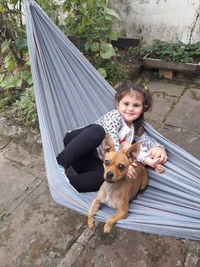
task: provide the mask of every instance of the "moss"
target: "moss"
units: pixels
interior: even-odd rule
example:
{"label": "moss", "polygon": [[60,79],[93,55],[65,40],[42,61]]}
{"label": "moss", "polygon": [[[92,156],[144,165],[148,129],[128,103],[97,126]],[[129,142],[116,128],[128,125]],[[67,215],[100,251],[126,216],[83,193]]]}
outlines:
{"label": "moss", "polygon": [[42,257],[42,256],[46,251],[50,249],[50,244],[47,239],[46,242],[41,243],[37,243],[32,247],[31,254],[31,261],[33,262]]}

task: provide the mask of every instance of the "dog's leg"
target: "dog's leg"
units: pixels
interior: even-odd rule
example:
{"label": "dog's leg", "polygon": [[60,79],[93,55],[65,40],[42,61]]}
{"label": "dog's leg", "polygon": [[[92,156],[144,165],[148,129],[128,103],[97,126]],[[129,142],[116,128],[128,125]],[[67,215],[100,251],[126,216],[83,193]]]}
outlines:
{"label": "dog's leg", "polygon": [[99,209],[100,207],[101,202],[100,199],[96,198],[95,198],[92,203],[88,211],[88,226],[91,230],[94,226],[94,216]]}
{"label": "dog's leg", "polygon": [[125,219],[128,215],[128,207],[124,208],[124,206],[122,210],[122,208],[118,209],[117,208],[117,213],[109,218],[106,222],[104,226],[104,233],[109,233],[111,230],[113,225],[118,221],[122,219]]}

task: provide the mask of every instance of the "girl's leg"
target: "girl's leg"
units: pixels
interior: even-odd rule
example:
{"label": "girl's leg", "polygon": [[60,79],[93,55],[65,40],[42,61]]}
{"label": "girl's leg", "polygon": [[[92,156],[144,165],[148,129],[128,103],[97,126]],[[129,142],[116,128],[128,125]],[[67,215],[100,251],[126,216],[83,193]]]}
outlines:
{"label": "girl's leg", "polygon": [[82,132],[80,131],[82,131],[91,126],[92,125],[89,125],[83,128],[80,128],[66,133],[66,134],[63,140],[64,146],[65,147],[71,142],[73,138],[74,138]]}
{"label": "girl's leg", "polygon": [[59,164],[63,166],[66,170],[73,162],[76,162],[83,156],[95,151],[95,150],[102,142],[105,137],[105,133],[104,129],[100,125],[94,124],[93,124],[79,130],[71,132],[71,137],[73,138],[70,138],[70,133],[68,133],[68,140],[67,139],[67,135],[64,139],[64,143],[68,143],[62,152],[57,156],[57,160]]}
{"label": "girl's leg", "polygon": [[93,192],[98,191],[100,187],[104,181],[103,176],[103,172],[93,171],[89,171],[91,172],[87,172],[75,175],[67,176],[70,182],[75,189],[79,192]]}
{"label": "girl's leg", "polygon": [[70,182],[77,191],[82,192],[87,192],[98,191],[101,185],[104,181],[103,174],[104,173],[103,164],[101,160],[97,158],[88,156],[87,159],[85,157],[77,163],[73,164],[73,168],[79,173],[75,175],[67,175],[68,178]]}

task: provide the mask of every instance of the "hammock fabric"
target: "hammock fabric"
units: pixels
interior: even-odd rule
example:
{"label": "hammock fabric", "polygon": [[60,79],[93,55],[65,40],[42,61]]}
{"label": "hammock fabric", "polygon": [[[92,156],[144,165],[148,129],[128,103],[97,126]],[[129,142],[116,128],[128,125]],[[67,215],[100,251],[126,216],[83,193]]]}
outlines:
{"label": "hammock fabric", "polygon": [[[35,2],[31,0],[26,0],[25,5],[27,34],[36,101],[45,160],[46,170],[49,186],[53,199],[57,202],[86,216],[88,208],[96,193],[78,193],[70,184],[67,178],[60,173],[56,160],[56,156],[63,148],[63,137],[66,131],[91,123],[113,108],[114,89],[108,84],[87,60],[54,24]],[[134,200],[130,205],[130,215],[124,220],[119,221],[117,225],[123,228],[178,237],[200,240],[200,212],[199,208],[200,202],[200,161],[162,136],[145,121],[145,128],[149,134],[166,147],[169,159],[165,166],[167,170],[162,174],[158,174],[153,170],[149,170],[149,185],[142,197]],[[113,209],[103,206],[96,216],[99,221],[106,221],[108,217],[115,213]]]}

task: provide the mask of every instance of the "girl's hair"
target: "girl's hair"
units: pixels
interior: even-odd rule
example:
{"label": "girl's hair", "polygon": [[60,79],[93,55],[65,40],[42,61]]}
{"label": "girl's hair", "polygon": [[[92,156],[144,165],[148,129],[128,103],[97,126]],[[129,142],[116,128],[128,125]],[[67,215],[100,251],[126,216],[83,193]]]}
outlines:
{"label": "girl's hair", "polygon": [[144,113],[152,108],[152,97],[149,91],[146,86],[143,85],[138,83],[127,83],[125,84],[120,86],[116,89],[115,100],[115,104],[118,104],[120,101],[125,95],[137,92],[142,95],[143,99],[143,113],[141,114],[139,118],[134,121],[133,121],[135,129],[135,135],[140,137],[144,130],[142,124],[142,123],[144,119]]}

